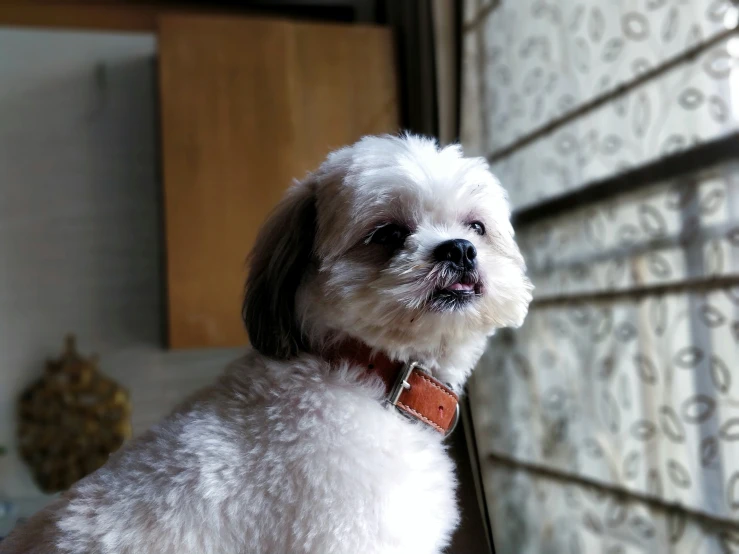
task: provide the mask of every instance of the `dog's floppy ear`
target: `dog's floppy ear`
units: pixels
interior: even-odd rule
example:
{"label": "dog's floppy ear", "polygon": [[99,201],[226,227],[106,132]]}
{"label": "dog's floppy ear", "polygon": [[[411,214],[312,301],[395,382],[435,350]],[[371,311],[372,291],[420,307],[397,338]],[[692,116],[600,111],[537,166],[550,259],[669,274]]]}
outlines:
{"label": "dog's floppy ear", "polygon": [[295,310],[296,293],[312,256],[316,225],[315,179],[310,178],[294,185],[269,217],[258,234],[250,259],[250,266],[242,314],[252,346],[265,355],[285,359],[293,356],[304,347],[302,334],[297,321]]}

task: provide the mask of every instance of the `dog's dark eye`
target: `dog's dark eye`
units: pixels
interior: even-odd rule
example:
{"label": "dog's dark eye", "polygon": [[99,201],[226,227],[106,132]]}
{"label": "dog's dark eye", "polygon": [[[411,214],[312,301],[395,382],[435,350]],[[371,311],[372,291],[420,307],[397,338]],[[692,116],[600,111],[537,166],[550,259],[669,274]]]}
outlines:
{"label": "dog's dark eye", "polygon": [[368,242],[369,242],[395,248],[402,246],[410,231],[406,228],[400,225],[394,224],[387,224],[375,230],[369,238]]}
{"label": "dog's dark eye", "polygon": [[485,231],[486,233],[485,227],[481,222],[477,221],[474,221],[469,224],[470,228],[474,231],[479,235],[485,235]]}

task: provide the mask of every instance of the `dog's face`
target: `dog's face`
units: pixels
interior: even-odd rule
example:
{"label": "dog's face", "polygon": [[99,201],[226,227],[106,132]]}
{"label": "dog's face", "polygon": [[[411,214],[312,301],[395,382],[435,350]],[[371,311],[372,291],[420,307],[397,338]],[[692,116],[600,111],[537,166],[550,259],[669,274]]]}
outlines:
{"label": "dog's face", "polygon": [[314,175],[296,185],[266,225],[254,251],[244,313],[252,343],[265,353],[287,357],[308,344],[317,348],[324,342],[350,336],[400,358],[455,359],[455,351],[467,349],[479,356],[485,338],[497,328],[522,324],[531,298],[531,286],[525,275],[523,260],[514,240],[506,194],[488,170],[485,160],[463,158],[458,146],[439,150],[433,141],[412,137],[369,137],[352,146],[334,152]]}

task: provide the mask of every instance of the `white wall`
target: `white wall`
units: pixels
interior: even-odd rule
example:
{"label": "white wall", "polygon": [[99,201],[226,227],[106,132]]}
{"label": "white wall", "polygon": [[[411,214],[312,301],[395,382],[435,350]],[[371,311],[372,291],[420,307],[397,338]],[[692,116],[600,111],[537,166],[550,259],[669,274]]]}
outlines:
{"label": "white wall", "polygon": [[0,519],[0,537],[18,516],[43,500],[15,451],[15,408],[18,392],[42,373],[45,358],[59,355],[66,332],[76,333],[82,353],[99,352],[103,371],[131,390],[134,432],[139,433],[165,414],[182,397],[211,380],[239,351],[166,352],[162,347],[164,334],[163,259],[157,153],[155,50],[154,36],[14,30],[0,28],[0,443],[9,447],[9,455],[0,459],[0,500],[11,499],[16,506],[14,515]]}

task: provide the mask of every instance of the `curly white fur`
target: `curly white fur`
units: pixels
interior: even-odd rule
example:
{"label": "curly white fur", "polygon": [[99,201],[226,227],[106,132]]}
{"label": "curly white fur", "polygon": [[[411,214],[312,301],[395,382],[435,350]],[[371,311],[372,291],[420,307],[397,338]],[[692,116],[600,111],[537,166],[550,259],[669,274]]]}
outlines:
{"label": "curly white fur", "polygon": [[[506,195],[481,159],[465,159],[458,146],[439,149],[432,140],[413,137],[368,137],[331,155],[318,171],[296,185],[265,226],[255,248],[245,310],[253,348],[229,368],[219,382],[182,405],[170,417],[116,453],[103,468],[90,475],[0,543],[1,553],[184,554],[309,553],[313,554],[438,553],[447,545],[458,520],[453,469],[440,434],[424,425],[413,423],[382,405],[383,385],[350,366],[332,367],[317,354],[326,344],[354,336],[400,360],[420,360],[459,391],[483,350],[487,338],[497,327],[521,325],[531,297],[522,259],[514,241]],[[478,250],[478,279],[484,291],[470,303],[453,309],[428,309],[433,293],[451,283],[452,275],[431,259],[434,246],[451,238],[467,238]],[[402,246],[391,254],[367,240],[374,228],[388,222],[402,223],[410,231]],[[482,237],[470,229],[470,220],[483,222],[488,232]]]}

